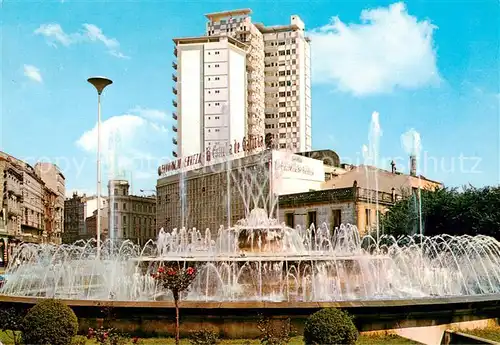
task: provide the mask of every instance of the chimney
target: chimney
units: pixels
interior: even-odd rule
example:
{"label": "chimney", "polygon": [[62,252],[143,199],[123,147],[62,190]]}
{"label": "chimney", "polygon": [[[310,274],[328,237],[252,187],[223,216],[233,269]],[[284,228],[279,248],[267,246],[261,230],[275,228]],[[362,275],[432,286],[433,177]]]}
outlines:
{"label": "chimney", "polygon": [[417,168],[417,163],[416,156],[412,155],[411,157],[410,155],[410,175],[412,176],[416,176]]}
{"label": "chimney", "polygon": [[396,165],[393,159],[390,164],[391,164],[391,170],[392,174],[395,174],[396,172]]}

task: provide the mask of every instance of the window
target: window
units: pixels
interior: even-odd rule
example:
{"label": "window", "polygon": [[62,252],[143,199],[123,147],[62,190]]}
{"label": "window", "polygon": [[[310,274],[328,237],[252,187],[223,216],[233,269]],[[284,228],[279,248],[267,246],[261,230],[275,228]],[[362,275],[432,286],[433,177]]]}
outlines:
{"label": "window", "polygon": [[281,133],[280,132],[279,137],[282,139],[286,138],[286,133]]}
{"label": "window", "polygon": [[126,224],[127,222],[126,215],[123,215],[123,223]]}
{"label": "window", "polygon": [[294,214],[292,213],[286,213],[285,218],[286,225],[291,228],[294,228]]}
{"label": "window", "polygon": [[339,209],[335,209],[333,210],[332,211],[332,217],[331,221],[332,227],[332,231],[341,226],[341,210]]}
{"label": "window", "polygon": [[309,211],[308,214],[308,227],[309,227],[314,224],[316,227],[316,220],[317,212],[315,211]]}
{"label": "window", "polygon": [[115,202],[114,205],[114,209],[117,210],[118,210],[118,203]]}
{"label": "window", "polygon": [[371,224],[371,209],[367,208],[365,210],[365,224],[367,231],[370,228]]}
{"label": "window", "polygon": [[126,210],[127,209],[126,205],[128,204],[124,203],[123,204],[123,210]]}

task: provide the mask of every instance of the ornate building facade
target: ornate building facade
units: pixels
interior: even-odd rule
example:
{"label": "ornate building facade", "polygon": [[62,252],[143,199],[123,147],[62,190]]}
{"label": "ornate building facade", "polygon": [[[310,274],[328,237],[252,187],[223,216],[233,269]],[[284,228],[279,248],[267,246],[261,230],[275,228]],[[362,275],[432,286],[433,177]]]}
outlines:
{"label": "ornate building facade", "polygon": [[[0,265],[5,265],[9,260],[14,247],[21,242],[44,243],[48,242],[60,243],[63,229],[59,216],[63,211],[63,206],[58,205],[58,197],[65,189],[59,189],[59,194],[47,185],[38,170],[28,163],[0,151]],[[50,166],[58,170],[52,163],[43,163],[48,170]],[[64,186],[64,177],[61,173],[60,181]]]}
{"label": "ornate building facade", "polygon": [[116,239],[127,239],[142,245],[146,243],[149,239],[156,239],[157,235],[156,226],[156,196],[145,196],[129,195],[130,186],[128,181],[124,180],[110,180],[108,184],[108,196],[109,200],[108,219],[109,238]]}

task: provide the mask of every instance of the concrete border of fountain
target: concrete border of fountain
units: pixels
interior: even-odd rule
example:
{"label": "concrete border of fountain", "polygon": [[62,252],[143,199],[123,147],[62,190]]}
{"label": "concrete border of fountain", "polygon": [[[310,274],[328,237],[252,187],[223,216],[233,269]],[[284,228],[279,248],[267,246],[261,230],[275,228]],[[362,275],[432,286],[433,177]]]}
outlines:
{"label": "concrete border of fountain", "polygon": [[[369,331],[411,327],[419,327],[485,319],[498,318],[500,314],[500,294],[445,297],[408,299],[341,301],[335,302],[223,302],[181,301],[181,317],[184,330],[207,328],[217,329],[224,337],[233,338],[254,337],[259,335],[257,327],[258,315],[263,314],[279,319],[290,317],[295,329],[302,331],[304,322],[309,315],[322,308],[335,307],[349,311],[354,317],[360,331]],[[89,327],[96,327],[99,319],[103,317],[101,310],[106,307],[112,307],[116,316],[114,326],[121,330],[145,336],[166,335],[173,334],[174,307],[172,301],[125,301],[60,299],[73,308],[80,320],[80,326],[83,331]],[[0,295],[0,303],[29,307],[44,298]]]}

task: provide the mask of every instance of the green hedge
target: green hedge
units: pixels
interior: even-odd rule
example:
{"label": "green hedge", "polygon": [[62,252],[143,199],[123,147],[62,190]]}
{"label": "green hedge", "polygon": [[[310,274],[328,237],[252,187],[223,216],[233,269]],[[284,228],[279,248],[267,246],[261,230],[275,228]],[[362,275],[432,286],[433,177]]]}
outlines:
{"label": "green hedge", "polygon": [[73,337],[76,335],[78,328],[78,320],[72,309],[58,300],[48,299],[38,303],[29,310],[23,321],[23,326],[22,337],[25,344],[54,345],[70,345]]}
{"label": "green hedge", "polygon": [[322,345],[326,344],[331,345],[353,345],[356,343],[358,336],[358,332],[353,322],[352,318],[348,313],[338,309],[332,308],[328,308],[319,311],[311,315],[305,323],[304,334],[304,340],[306,345]]}

